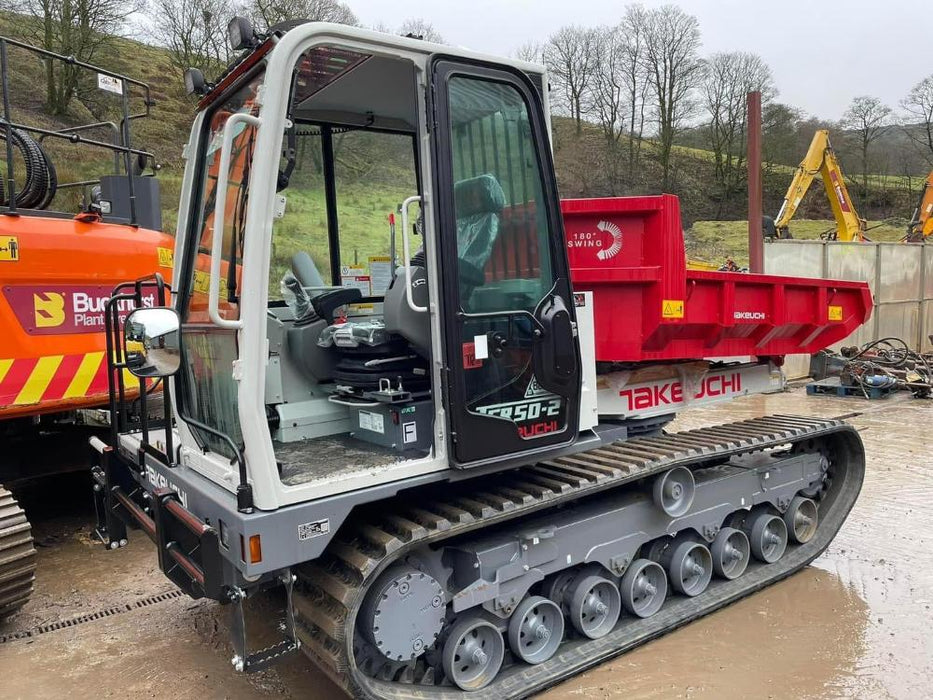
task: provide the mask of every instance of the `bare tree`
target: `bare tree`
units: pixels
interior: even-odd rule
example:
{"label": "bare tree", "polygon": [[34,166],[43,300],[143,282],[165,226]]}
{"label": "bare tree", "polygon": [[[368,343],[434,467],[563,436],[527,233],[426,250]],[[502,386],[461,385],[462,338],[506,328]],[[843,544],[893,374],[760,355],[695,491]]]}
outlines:
{"label": "bare tree", "polygon": [[906,133],[922,152],[925,159],[928,163],[933,164],[933,73],[915,85],[901,103],[901,107],[904,111],[904,128]]}
{"label": "bare tree", "polygon": [[515,58],[532,63],[543,63],[543,45],[539,42],[533,40],[524,43],[515,50],[514,55]]}
{"label": "bare tree", "polygon": [[799,155],[796,151],[798,124],[802,120],[802,115],[799,109],[782,103],[772,102],[763,105],[762,113],[762,128],[763,136],[762,140],[763,158],[769,169],[775,164],[794,165],[799,159]]}
{"label": "bare tree", "polygon": [[[141,0],[22,0],[15,8],[27,18],[18,24],[24,36],[47,50],[73,57],[79,61],[92,62],[111,40],[124,29],[129,16],[142,8]],[[52,114],[61,115],[67,111],[72,99],[81,89],[81,78],[88,74],[74,66],[55,61],[46,61],[46,94],[47,108]]]}
{"label": "bare tree", "polygon": [[230,0],[151,0],[150,9],[155,40],[169,49],[172,63],[182,72],[191,67],[200,69],[208,76],[220,70],[230,57],[230,50],[226,37],[226,27],[235,10]]}
{"label": "bare tree", "polygon": [[276,24],[289,20],[304,19],[314,21],[330,22],[355,26],[359,23],[357,17],[347,5],[337,0],[249,0],[247,8],[257,29],[263,31]]}
{"label": "bare tree", "polygon": [[649,15],[641,5],[636,4],[627,6],[624,16],[617,29],[622,38],[621,53],[621,71],[625,89],[625,98],[628,110],[629,156],[629,172],[634,173],[637,165],[644,129],[649,84],[645,56],[647,25]]}
{"label": "bare tree", "polygon": [[705,128],[707,144],[714,156],[716,183],[720,191],[719,210],[717,217],[721,215],[725,200],[739,187],[743,175],[746,150],[747,92],[760,91],[765,105],[776,96],[771,70],[759,55],[743,52],[715,53],[705,61],[700,91],[703,106],[709,117],[709,121]]}
{"label": "bare tree", "polygon": [[872,143],[878,139],[889,127],[892,113],[891,108],[883,104],[879,99],[869,96],[858,96],[853,99],[842,118],[842,125],[853,132],[857,139],[860,151],[862,170],[862,196],[868,195],[868,175],[870,167],[869,158],[869,151]]}
{"label": "bare tree", "polygon": [[554,92],[559,98],[559,104],[567,109],[576,123],[577,134],[581,133],[585,99],[594,64],[593,46],[594,42],[594,34],[593,30],[576,26],[568,26],[562,28],[548,39],[543,49],[543,57],[549,72]]}
{"label": "bare tree", "polygon": [[693,108],[690,97],[700,75],[701,64],[696,56],[701,42],[698,20],[674,5],[666,5],[649,11],[646,25],[645,44],[645,59],[648,70],[658,127],[659,148],[662,171],[662,189],[671,189],[671,152],[675,134]]}
{"label": "bare tree", "polygon": [[625,69],[626,68],[624,38],[619,28],[604,28],[595,31],[593,37],[593,59],[592,70],[588,83],[586,102],[586,111],[598,121],[605,141],[609,181],[608,185],[611,194],[619,194],[618,189],[620,178],[620,141],[627,128]]}
{"label": "bare tree", "polygon": [[398,30],[398,34],[405,36],[411,36],[422,39],[426,41],[441,44],[445,43],[443,36],[434,27],[431,23],[421,18],[412,18],[404,21]]}

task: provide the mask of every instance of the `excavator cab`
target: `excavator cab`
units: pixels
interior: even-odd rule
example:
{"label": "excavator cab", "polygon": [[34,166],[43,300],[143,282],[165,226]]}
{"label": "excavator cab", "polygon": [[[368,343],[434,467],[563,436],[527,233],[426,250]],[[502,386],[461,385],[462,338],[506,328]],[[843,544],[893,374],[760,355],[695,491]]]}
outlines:
{"label": "excavator cab", "polygon": [[[176,291],[184,361],[177,379],[181,423],[182,445],[198,451],[222,483],[245,435],[247,460],[279,467],[252,482],[257,503],[275,506],[409,476],[570,445],[577,434],[580,375],[573,302],[542,98],[542,76],[513,66],[450,58],[421,51],[384,51],[365,33],[335,38],[325,30],[274,35],[252,51],[204,100],[191,139],[176,253]],[[398,215],[398,231],[387,222]]]}

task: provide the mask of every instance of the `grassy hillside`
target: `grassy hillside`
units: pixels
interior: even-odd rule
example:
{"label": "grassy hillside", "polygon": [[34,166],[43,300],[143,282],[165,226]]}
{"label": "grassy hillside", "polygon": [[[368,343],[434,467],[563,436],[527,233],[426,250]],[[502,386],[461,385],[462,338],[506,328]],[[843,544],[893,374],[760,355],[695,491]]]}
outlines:
{"label": "grassy hillside", "polygon": [[[133,121],[133,145],[154,152],[161,167],[158,177],[161,183],[164,229],[174,231],[183,164],[181,153],[195,110],[195,101],[183,93],[182,77],[163,49],[126,39],[114,39],[109,46],[92,60],[100,66],[149,83],[154,104],[149,118]],[[637,167],[629,172],[627,159],[610,153],[597,126],[587,124],[579,136],[570,120],[554,117],[555,160],[562,197],[589,197],[659,193],[660,171],[655,144],[647,140],[641,144]],[[725,203],[712,194],[713,154],[698,148],[676,147],[673,156],[673,193],[679,196],[688,246],[693,256],[717,262],[729,255],[740,261],[746,259],[744,191],[734,192]],[[386,216],[410,190],[399,183],[395,173],[389,170],[374,179],[347,179],[340,184],[340,223],[346,240],[341,251],[344,264],[383,252]],[[65,116],[53,119],[44,112],[45,67],[36,56],[13,48],[10,53],[12,66],[11,96],[16,120],[50,129],[119,118],[117,97],[98,90],[93,83],[84,85]],[[311,247],[321,260],[327,254],[318,238],[308,239],[308,231],[327,228],[321,189],[292,187],[287,192],[289,217],[277,224],[276,260],[284,260],[298,247]],[[861,215],[885,224],[869,234],[876,239],[895,240],[901,236],[914,201],[906,183],[897,178],[875,176],[871,180],[869,193],[857,202]],[[101,149],[81,148],[49,138],[44,142],[63,182],[87,180],[112,171],[112,153]],[[801,206],[791,232],[798,238],[814,238],[831,227],[830,212],[818,181]],[[795,168],[778,164],[767,167],[764,177],[765,212],[776,213]],[[35,27],[10,13],[0,13],[0,34],[29,41]],[[81,195],[80,188],[61,190],[51,208],[63,211],[76,211]],[[87,135],[104,141],[111,137],[103,130]],[[139,94],[132,99],[134,112],[144,108]]]}
{"label": "grassy hillside", "polygon": [[[733,258],[740,266],[748,265],[748,244],[747,221],[696,221],[684,234],[688,257],[714,263],[721,263],[728,257]],[[905,235],[907,221],[888,220],[869,223],[868,236],[871,240],[881,242],[897,242]],[[824,232],[836,230],[834,221],[824,220],[795,219],[792,223],[790,229],[795,239],[819,239]]]}

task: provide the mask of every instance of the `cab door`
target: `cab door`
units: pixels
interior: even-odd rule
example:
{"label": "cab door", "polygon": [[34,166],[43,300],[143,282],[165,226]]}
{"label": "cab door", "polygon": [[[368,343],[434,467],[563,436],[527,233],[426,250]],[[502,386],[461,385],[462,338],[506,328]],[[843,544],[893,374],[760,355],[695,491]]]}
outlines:
{"label": "cab door", "polygon": [[453,61],[440,57],[432,65],[432,125],[438,244],[441,266],[445,372],[444,393],[450,424],[452,464],[469,466],[502,457],[567,445],[576,438],[580,390],[580,362],[561,215],[540,97],[524,74],[501,67]]}

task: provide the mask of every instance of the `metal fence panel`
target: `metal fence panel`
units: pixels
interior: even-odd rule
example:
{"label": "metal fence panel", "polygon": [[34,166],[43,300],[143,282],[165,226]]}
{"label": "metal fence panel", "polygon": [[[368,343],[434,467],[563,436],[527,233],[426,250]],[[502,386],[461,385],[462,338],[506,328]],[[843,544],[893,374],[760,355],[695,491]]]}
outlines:
{"label": "metal fence panel", "polygon": [[[933,351],[933,342],[929,337],[933,332],[933,244],[857,243],[794,240],[776,242],[765,246],[765,270],[768,274],[866,281],[871,287],[875,303],[871,319],[844,341],[835,345],[833,350],[848,345],[861,345],[879,338],[892,336],[902,338],[915,350]],[[794,360],[786,365],[789,376],[793,376],[803,368],[803,361],[794,355]]]}
{"label": "metal fence panel", "polygon": [[878,320],[875,330],[875,339],[893,337],[902,339],[914,348],[919,348],[920,314],[920,308],[918,302],[894,302],[878,307]]}
{"label": "metal fence panel", "polygon": [[878,244],[878,269],[881,273],[879,289],[873,290],[879,302],[898,301],[918,301],[921,297],[921,287],[923,282],[921,274],[922,254],[914,246],[895,243]]}
{"label": "metal fence panel", "polygon": [[[924,291],[923,295],[924,299],[933,299],[933,245],[925,243],[922,247],[922,256],[923,262],[922,271],[922,275],[924,282],[923,287]],[[931,328],[931,326],[926,327]]]}
{"label": "metal fence panel", "polygon": [[921,352],[933,352],[933,340],[930,339],[933,334],[933,300],[925,300],[922,304],[922,309],[921,318],[922,322],[921,343]]}
{"label": "metal fence panel", "polygon": [[799,277],[820,278],[824,277],[823,264],[823,246],[821,241],[805,241],[787,240],[765,245],[764,270],[766,274],[785,275],[791,275]]}
{"label": "metal fence panel", "polygon": [[824,278],[860,281],[867,281],[871,287],[873,295],[877,295],[875,288],[875,283],[877,271],[877,259],[876,246],[862,243],[836,243],[826,244],[826,266],[823,271]]}

